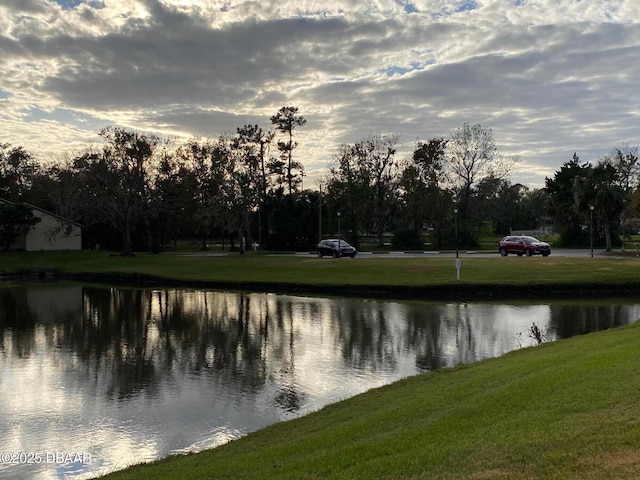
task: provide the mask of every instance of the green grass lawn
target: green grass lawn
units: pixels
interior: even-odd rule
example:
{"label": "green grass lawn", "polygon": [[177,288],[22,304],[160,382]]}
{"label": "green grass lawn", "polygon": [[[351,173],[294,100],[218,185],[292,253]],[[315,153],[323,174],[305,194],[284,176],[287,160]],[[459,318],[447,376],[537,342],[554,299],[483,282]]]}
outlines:
{"label": "green grass lawn", "polygon": [[110,475],[111,480],[148,478],[159,479],[413,479],[636,479],[640,469],[640,324],[512,352],[501,358],[409,378],[327,407],[306,417],[272,426],[215,449],[193,455],[170,458]]}
{"label": "green grass lawn", "polygon": [[57,269],[64,272],[119,274],[133,276],[146,275],[167,281],[224,283],[240,287],[246,284],[270,284],[318,286],[322,285],[335,286],[408,286],[419,287],[445,285],[482,285],[495,286],[498,292],[517,285],[557,285],[586,284],[622,286],[640,284],[640,261],[639,257],[617,258],[607,257],[585,258],[555,257],[510,257],[474,258],[470,256],[462,260],[461,280],[457,283],[454,259],[425,256],[420,258],[383,257],[350,259],[321,259],[311,256],[271,256],[252,253],[245,255],[209,256],[166,254],[139,254],[133,258],[124,258],[94,251],[52,252],[0,253],[0,272],[8,273],[32,269]]}

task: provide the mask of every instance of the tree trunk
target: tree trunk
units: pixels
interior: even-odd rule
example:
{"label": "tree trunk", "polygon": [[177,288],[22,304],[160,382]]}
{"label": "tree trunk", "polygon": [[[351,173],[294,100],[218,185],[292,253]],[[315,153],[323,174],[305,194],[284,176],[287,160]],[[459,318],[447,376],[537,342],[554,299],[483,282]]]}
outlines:
{"label": "tree trunk", "polygon": [[239,230],[239,246],[240,254],[243,255],[245,254],[245,248],[244,229],[244,225],[241,225],[240,229]]}
{"label": "tree trunk", "polygon": [[288,163],[287,174],[288,180],[289,196],[291,196],[292,192],[292,151],[293,147],[292,140],[292,128],[289,132],[289,142],[288,159]]}
{"label": "tree trunk", "polygon": [[612,251],[611,232],[610,226],[610,222],[606,221],[605,220],[604,229],[605,237],[606,249],[607,253]]}
{"label": "tree trunk", "polygon": [[203,225],[201,228],[201,250],[207,250],[207,234],[206,227]]}
{"label": "tree trunk", "polygon": [[134,255],[132,249],[130,229],[130,226],[129,222],[125,222],[123,230],[122,243],[122,249],[121,256],[126,257],[133,257]]}
{"label": "tree trunk", "polygon": [[384,224],[383,215],[379,213],[378,217],[377,234],[377,240],[379,248],[383,248],[384,246]]}

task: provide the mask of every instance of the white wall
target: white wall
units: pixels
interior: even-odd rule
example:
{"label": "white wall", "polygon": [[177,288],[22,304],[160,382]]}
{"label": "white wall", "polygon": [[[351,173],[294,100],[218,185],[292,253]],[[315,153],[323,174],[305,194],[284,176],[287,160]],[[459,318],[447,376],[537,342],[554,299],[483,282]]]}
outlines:
{"label": "white wall", "polygon": [[23,248],[28,251],[51,250],[81,250],[81,228],[77,225],[68,223],[56,217],[49,215],[34,208],[33,215],[41,219],[26,235],[25,243]]}

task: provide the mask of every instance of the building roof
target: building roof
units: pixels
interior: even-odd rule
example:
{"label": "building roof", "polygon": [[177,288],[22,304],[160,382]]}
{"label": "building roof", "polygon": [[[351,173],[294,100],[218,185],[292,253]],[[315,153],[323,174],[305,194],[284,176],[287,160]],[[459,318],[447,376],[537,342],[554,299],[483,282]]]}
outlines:
{"label": "building roof", "polygon": [[[25,202],[19,202],[22,204],[32,209],[40,212],[46,215],[56,218],[61,221],[84,229],[84,225],[81,224],[41,208]],[[15,205],[17,203],[0,198],[0,203],[11,205]]]}

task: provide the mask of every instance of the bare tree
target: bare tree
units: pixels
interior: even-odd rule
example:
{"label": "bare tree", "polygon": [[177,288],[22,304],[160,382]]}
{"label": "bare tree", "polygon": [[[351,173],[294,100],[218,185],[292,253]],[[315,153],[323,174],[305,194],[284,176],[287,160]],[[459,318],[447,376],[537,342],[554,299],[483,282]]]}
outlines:
{"label": "bare tree", "polygon": [[255,142],[247,141],[246,137],[240,134],[232,135],[227,134],[221,136],[217,145],[217,155],[225,166],[225,181],[222,189],[229,218],[229,224],[234,231],[238,233],[240,244],[240,253],[244,255],[247,243],[252,243],[252,234],[250,222],[250,213],[259,206],[261,183],[260,151]]}
{"label": "bare tree", "polygon": [[355,151],[361,168],[366,172],[370,179],[370,185],[373,191],[373,207],[377,240],[379,248],[384,246],[383,234],[387,225],[391,206],[395,203],[396,188],[399,177],[399,168],[395,155],[399,138],[399,134],[379,135],[381,134],[370,135],[355,144]]}
{"label": "bare tree", "polygon": [[638,153],[638,145],[634,146],[627,142],[616,147],[607,155],[602,158],[602,162],[611,164],[615,169],[617,173],[620,185],[626,193],[636,188],[639,182],[640,168]]}
{"label": "bare tree", "polygon": [[190,213],[198,226],[201,242],[201,249],[206,251],[208,236],[219,209],[216,203],[223,182],[224,166],[216,161],[215,150],[217,146],[213,143],[208,141],[202,142],[192,140],[178,150],[178,157],[181,161],[187,188],[195,207]]}
{"label": "bare tree", "polygon": [[383,235],[389,221],[392,207],[395,203],[398,192],[397,186],[400,178],[399,166],[395,156],[399,135],[395,134],[385,135],[375,134],[366,137],[352,145],[341,145],[334,158],[336,165],[332,168],[328,186],[328,190],[346,214],[346,221],[353,231],[351,240],[357,245],[357,230],[365,218],[370,218],[375,229],[379,246],[384,246]]}
{"label": "bare tree", "polygon": [[489,176],[499,179],[506,178],[519,159],[514,156],[509,157],[499,156],[492,130],[477,124],[473,125],[466,123],[453,131],[447,144],[448,170],[450,180],[456,192],[458,201],[458,211],[464,227],[468,215],[469,203],[474,187],[478,181]]}
{"label": "bare tree", "polygon": [[617,178],[618,186],[623,190],[623,201],[622,210],[620,213],[620,223],[622,227],[623,249],[624,251],[625,230],[627,219],[633,216],[632,207],[633,203],[632,198],[632,192],[637,189],[639,182],[640,167],[638,153],[638,145],[633,146],[628,142],[616,147],[607,155],[602,158],[601,163],[610,164],[614,168],[617,173]]}
{"label": "bare tree", "polygon": [[147,187],[149,163],[160,140],[154,136],[149,136],[119,128],[107,127],[99,133],[107,141],[100,152],[88,152],[75,160],[74,168],[84,177],[85,182],[88,206],[107,220],[122,233],[122,256],[133,256],[131,232],[133,226],[142,216],[146,209],[145,194]]}
{"label": "bare tree", "polygon": [[465,208],[475,183],[481,178],[488,175],[492,164],[496,160],[497,150],[491,129],[485,129],[479,124],[472,125],[466,123],[461,127],[454,129],[447,145],[447,152],[451,180],[458,193],[461,209]]}

